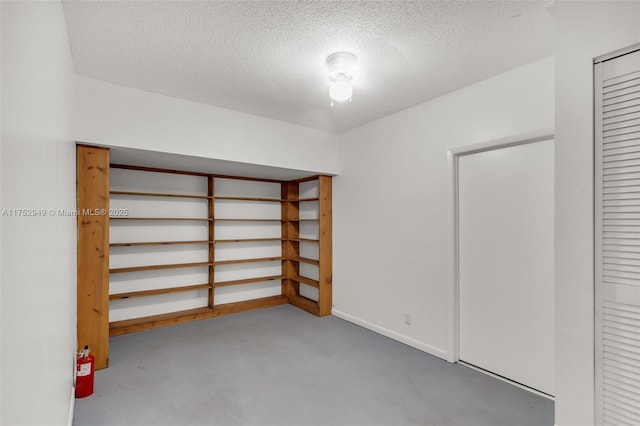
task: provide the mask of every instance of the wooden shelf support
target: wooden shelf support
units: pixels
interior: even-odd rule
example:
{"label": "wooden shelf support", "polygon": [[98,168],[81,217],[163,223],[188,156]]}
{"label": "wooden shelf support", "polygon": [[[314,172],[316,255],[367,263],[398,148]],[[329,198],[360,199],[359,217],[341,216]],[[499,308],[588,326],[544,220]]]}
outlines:
{"label": "wooden shelf support", "polygon": [[81,145],[77,145],[77,209],[79,213],[77,219],[77,340],[78,349],[88,345],[95,358],[95,369],[101,369],[108,367],[109,359],[109,216],[84,216],[81,212],[98,209],[109,212],[109,149]]}
{"label": "wooden shelf support", "polygon": [[267,262],[279,260],[283,260],[283,257],[266,257],[262,258],[255,258],[239,259],[225,260],[215,261],[214,264],[215,266],[224,265],[235,264],[250,263]]}
{"label": "wooden shelf support", "polygon": [[164,193],[145,192],[123,191],[110,191],[110,195],[116,195],[153,197],[170,198],[180,198],[203,199],[212,198],[208,195],[188,194]]}
{"label": "wooden shelf support", "polygon": [[212,308],[206,307],[132,319],[113,322],[109,324],[109,332],[110,336],[116,336],[136,332],[193,321],[257,309],[280,305],[287,303],[287,299],[282,296],[273,296],[262,298],[225,304],[216,305]]}
{"label": "wooden shelf support", "polygon": [[319,265],[319,261],[317,260],[301,257],[294,257],[290,259],[292,261],[304,263],[318,266]]}
{"label": "wooden shelf support", "polygon": [[220,287],[237,285],[262,282],[284,279],[284,275],[277,275],[275,276],[257,277],[244,279],[234,280],[219,282],[214,283],[214,287]]}
{"label": "wooden shelf support", "polygon": [[[208,223],[208,237],[209,241],[215,241],[215,224],[213,220],[215,216],[215,205],[214,201],[215,187],[215,181],[213,176],[207,176],[208,212],[208,218],[210,219]],[[208,293],[208,307],[213,309],[215,293],[214,289],[215,275],[215,244],[209,244],[208,249],[208,258],[209,262],[208,275],[208,282],[210,286]]]}
{"label": "wooden shelf support", "polygon": [[319,308],[318,303],[312,300],[302,296],[298,295],[294,295],[289,298],[289,303],[293,305],[314,315],[319,316]]}
{"label": "wooden shelf support", "polygon": [[282,294],[290,300],[295,295],[299,294],[299,283],[290,278],[299,275],[299,263],[292,262],[287,260],[299,256],[299,243],[297,240],[299,237],[299,223],[294,221],[299,218],[299,205],[293,201],[299,200],[299,184],[296,182],[283,182],[281,185],[281,197],[288,201],[281,204],[281,217],[283,221],[281,228],[282,242],[282,255],[284,259],[282,262],[282,273],[285,277],[282,281]]}
{"label": "wooden shelf support", "polygon": [[112,274],[121,273],[137,272],[166,269],[185,268],[204,266],[209,266],[212,264],[208,262],[193,262],[191,263],[168,264],[150,265],[117,268],[111,269],[108,272]]}
{"label": "wooden shelf support", "polygon": [[297,275],[289,278],[299,283],[301,283],[317,288],[319,288],[319,282],[317,281],[304,276]]}
{"label": "wooden shelf support", "polygon": [[208,284],[200,284],[183,286],[140,291],[112,294],[109,297],[110,300],[117,300],[141,297],[153,296],[158,295],[199,290],[206,289],[210,289],[212,285]]}
{"label": "wooden shelf support", "polygon": [[215,196],[214,199],[216,200],[239,201],[251,201],[260,202],[275,203],[279,203],[284,200],[277,198],[272,198],[250,197],[245,197],[223,196]]}
{"label": "wooden shelf support", "polygon": [[333,268],[332,263],[332,178],[329,176],[319,176],[318,180],[319,194],[319,200],[318,204],[319,214],[319,286],[318,315],[323,316],[330,315],[332,308],[332,272]]}
{"label": "wooden shelf support", "polygon": [[196,217],[138,217],[118,216],[115,217],[110,217],[110,220],[114,220],[123,221],[127,220],[138,221],[214,221],[210,218]]}
{"label": "wooden shelf support", "polygon": [[269,218],[215,218],[214,221],[217,222],[281,222],[282,220],[283,219]]}
{"label": "wooden shelf support", "polygon": [[202,244],[207,244],[213,242],[208,240],[195,240],[191,241],[169,241],[147,242],[132,242],[110,243],[109,246],[112,247],[127,247],[146,246],[179,245]]}
{"label": "wooden shelf support", "polygon": [[215,240],[215,243],[233,243],[254,242],[279,241],[283,241],[283,238],[279,237],[275,237],[271,238],[249,238],[229,239],[225,239]]}

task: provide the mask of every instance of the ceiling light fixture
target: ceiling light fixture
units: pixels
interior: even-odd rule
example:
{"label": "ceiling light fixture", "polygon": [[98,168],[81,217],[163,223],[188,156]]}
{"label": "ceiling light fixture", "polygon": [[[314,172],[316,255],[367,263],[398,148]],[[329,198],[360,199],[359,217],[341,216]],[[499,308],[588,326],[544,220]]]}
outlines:
{"label": "ceiling light fixture", "polygon": [[355,55],[347,52],[336,52],[327,57],[326,62],[329,70],[328,81],[330,85],[329,90],[329,94],[331,101],[331,106],[336,102],[352,101],[353,89],[351,83],[353,76],[353,72],[357,59]]}

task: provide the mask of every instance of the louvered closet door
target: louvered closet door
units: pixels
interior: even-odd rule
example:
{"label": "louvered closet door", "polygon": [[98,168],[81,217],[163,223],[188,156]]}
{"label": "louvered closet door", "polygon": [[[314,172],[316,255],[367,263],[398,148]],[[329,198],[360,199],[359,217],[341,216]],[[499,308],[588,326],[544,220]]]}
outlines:
{"label": "louvered closet door", "polygon": [[596,106],[595,119],[596,161],[595,165],[596,275],[596,424],[615,425],[640,425],[640,50],[595,65],[595,92]]}

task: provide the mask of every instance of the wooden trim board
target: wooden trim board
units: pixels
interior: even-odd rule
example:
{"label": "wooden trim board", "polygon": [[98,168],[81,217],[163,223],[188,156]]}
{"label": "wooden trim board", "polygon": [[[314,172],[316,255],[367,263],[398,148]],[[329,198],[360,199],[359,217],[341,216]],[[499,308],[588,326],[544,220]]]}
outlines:
{"label": "wooden trim board", "polygon": [[[109,217],[107,213],[109,209],[109,149],[78,145],[77,150],[77,327],[78,349],[88,345],[95,358],[95,369],[108,368],[109,358]],[[95,209],[103,209],[105,215],[90,215],[85,213],[98,211]]]}
{"label": "wooden trim board", "polygon": [[263,308],[286,304],[287,300],[283,295],[269,297],[232,303],[217,305],[212,308],[206,307],[189,310],[127,320],[110,323],[110,336],[116,336],[141,331],[198,320]]}
{"label": "wooden trim board", "polygon": [[329,176],[319,176],[319,275],[318,286],[319,294],[319,316],[331,315],[332,305],[332,222],[332,178]]}

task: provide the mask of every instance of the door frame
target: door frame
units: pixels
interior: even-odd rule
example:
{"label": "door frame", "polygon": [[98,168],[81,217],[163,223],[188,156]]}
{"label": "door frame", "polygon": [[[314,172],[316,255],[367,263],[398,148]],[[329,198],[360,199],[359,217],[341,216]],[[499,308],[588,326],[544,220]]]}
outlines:
{"label": "door frame", "polygon": [[[449,273],[447,299],[448,315],[447,346],[447,361],[454,363],[460,362],[459,355],[459,299],[460,295],[459,288],[459,158],[463,156],[483,152],[539,142],[554,139],[554,129],[544,129],[514,136],[491,140],[475,144],[452,148],[447,151],[447,157],[449,173],[449,233]],[[503,379],[511,383],[516,383],[509,380]]]}

